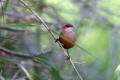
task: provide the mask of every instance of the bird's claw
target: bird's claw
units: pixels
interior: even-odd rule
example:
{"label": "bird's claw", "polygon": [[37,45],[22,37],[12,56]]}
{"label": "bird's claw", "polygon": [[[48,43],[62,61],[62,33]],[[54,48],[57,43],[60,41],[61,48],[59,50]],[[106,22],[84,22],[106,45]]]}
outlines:
{"label": "bird's claw", "polygon": [[66,56],[68,57],[65,59],[69,60],[70,58],[70,56]]}
{"label": "bird's claw", "polygon": [[59,41],[58,37],[55,41],[55,43]]}

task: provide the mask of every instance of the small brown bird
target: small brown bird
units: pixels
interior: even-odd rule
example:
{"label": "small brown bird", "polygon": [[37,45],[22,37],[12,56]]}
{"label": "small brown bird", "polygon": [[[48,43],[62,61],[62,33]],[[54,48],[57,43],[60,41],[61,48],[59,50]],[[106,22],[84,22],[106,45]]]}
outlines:
{"label": "small brown bird", "polygon": [[[76,32],[72,25],[70,24],[65,24],[62,26],[63,30],[60,35],[58,41],[62,44],[63,48],[67,49],[68,52],[68,49],[72,48],[75,44],[76,40]],[[68,54],[69,56],[69,53]]]}
{"label": "small brown bird", "polygon": [[72,25],[70,24],[66,24],[62,26],[63,30],[60,35],[59,38],[59,40],[62,45],[65,49],[68,49],[73,47],[75,42],[76,42],[76,32]]}

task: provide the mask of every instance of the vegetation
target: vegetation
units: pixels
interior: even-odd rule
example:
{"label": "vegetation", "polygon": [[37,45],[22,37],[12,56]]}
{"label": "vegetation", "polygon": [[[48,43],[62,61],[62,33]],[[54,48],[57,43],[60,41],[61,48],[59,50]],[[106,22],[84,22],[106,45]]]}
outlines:
{"label": "vegetation", "polygon": [[[83,80],[120,80],[120,53],[119,55],[120,48],[119,43],[120,45],[120,23],[119,25],[120,19],[120,11],[119,9],[120,1],[118,0],[63,0],[8,0],[0,0],[0,80]],[[77,36],[77,40],[74,47],[68,50],[71,58],[70,60],[66,60],[66,51],[54,40],[59,37],[59,35],[62,30],[62,25],[67,23],[73,25],[76,30]],[[79,79],[79,74],[83,78]],[[77,69],[78,73],[74,70]]]}

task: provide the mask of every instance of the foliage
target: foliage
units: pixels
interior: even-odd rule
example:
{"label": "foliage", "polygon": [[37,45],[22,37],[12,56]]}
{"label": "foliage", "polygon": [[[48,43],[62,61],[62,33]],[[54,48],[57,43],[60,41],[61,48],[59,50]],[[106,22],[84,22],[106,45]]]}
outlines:
{"label": "foliage", "polygon": [[[43,18],[50,29],[57,38],[61,31],[61,25],[65,23],[69,23],[73,25],[76,29],[77,37],[77,41],[74,48],[70,49],[69,52],[72,59],[75,63],[79,72],[84,79],[85,80],[119,80],[119,72],[120,72],[119,68],[120,54],[119,55],[120,49],[120,29],[119,25],[120,19],[120,12],[119,8],[120,2],[119,0],[63,0],[27,0],[23,0],[27,3],[39,14],[39,16]],[[69,63],[64,57],[62,53],[63,53],[59,47],[52,38],[42,23],[38,21],[28,9],[24,7],[24,5],[18,0],[0,0],[0,45],[8,49],[13,51],[27,53],[32,55],[36,54],[42,50],[52,49],[54,51],[49,53],[44,54],[39,57],[30,58],[20,57],[15,56],[8,53],[8,57],[4,58],[0,56],[0,61],[8,65],[9,62],[12,66],[2,70],[0,69],[1,72],[0,77],[2,77],[9,80],[13,77],[20,68],[20,71],[15,79],[23,78],[25,76],[30,79],[41,80],[76,80],[77,76],[73,69]],[[23,61],[24,65],[20,65]],[[2,2],[4,5],[2,6]],[[11,72],[11,74],[7,73]],[[85,53],[91,53],[90,54]]]}

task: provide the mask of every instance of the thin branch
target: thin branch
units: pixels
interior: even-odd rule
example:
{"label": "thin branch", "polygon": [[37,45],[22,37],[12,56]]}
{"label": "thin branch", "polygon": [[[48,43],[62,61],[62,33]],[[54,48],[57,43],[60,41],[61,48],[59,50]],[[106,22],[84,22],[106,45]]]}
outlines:
{"label": "thin branch", "polygon": [[10,80],[16,80],[17,77],[21,70],[19,69],[18,69],[15,74],[14,74],[12,79]]}
{"label": "thin branch", "polygon": [[104,16],[99,14],[98,17],[99,15],[99,22],[103,24],[104,23],[109,23],[111,28],[112,27],[113,27],[117,24],[115,24],[108,19]]}
{"label": "thin branch", "polygon": [[41,50],[40,52],[32,53],[33,54],[30,53],[18,52],[13,51],[5,48],[1,46],[0,45],[0,50],[6,52],[7,54],[16,56],[21,57],[29,58],[38,57],[44,54],[52,53],[52,50],[48,49],[50,50]]}
{"label": "thin branch", "polygon": [[91,18],[90,23],[89,23],[87,28],[83,35],[82,34],[81,42],[82,44],[82,42],[86,36],[89,31],[90,31],[93,26],[94,23],[97,18],[99,8],[98,10],[98,1],[100,0],[96,0],[94,3],[95,9],[93,16]]}
{"label": "thin branch", "polygon": [[[36,21],[41,23],[43,22],[41,22],[33,15],[29,15],[21,13],[17,13],[12,11],[6,11],[6,13],[5,13],[7,16],[19,19],[22,19],[28,21]],[[58,29],[62,28],[58,26],[60,26],[60,24],[59,23],[45,22],[47,25],[51,25],[49,26],[50,28],[52,24],[53,25]],[[2,14],[2,11],[0,9],[0,14]]]}
{"label": "thin branch", "polygon": [[81,14],[82,14],[80,18],[80,19],[77,20],[74,25],[75,25],[75,29],[77,29],[80,25],[82,22],[82,20],[83,22],[85,18],[87,18],[90,12],[94,11],[94,8],[96,11],[96,6],[99,0],[95,0],[91,5],[87,4],[86,2],[82,4],[84,4],[84,9]]}
{"label": "thin branch", "polygon": [[[85,18],[87,18],[91,10],[90,9],[91,7],[87,5],[85,5],[84,9],[81,14],[82,14],[80,18],[80,19],[77,20],[74,25],[75,27],[76,30],[81,24],[83,20],[84,21]],[[86,6],[87,6],[87,7],[86,8]]]}
{"label": "thin branch", "polygon": [[25,30],[24,29],[20,29],[8,27],[0,27],[0,30],[5,30],[15,32],[25,32]]}
{"label": "thin branch", "polygon": [[19,66],[24,73],[25,73],[29,80],[33,80],[33,77],[32,76],[25,67],[21,64],[17,64],[18,66],[18,68]]}
{"label": "thin branch", "polygon": [[118,14],[116,14],[109,10],[105,8],[101,8],[101,10],[102,10],[109,15],[118,17],[119,19],[120,17],[120,15]]}
{"label": "thin branch", "polygon": [[[6,11],[5,13],[7,16],[16,18],[21,19],[28,21],[39,21],[35,16],[31,15],[24,14],[22,13],[18,13],[11,11]],[[52,25],[54,23],[50,22],[45,22],[49,25]],[[2,11],[0,9],[0,14],[2,14]]]}
{"label": "thin branch", "polygon": [[83,64],[87,62],[81,62],[83,63],[79,62],[72,62],[75,64]]}
{"label": "thin branch", "polygon": [[38,20],[38,22],[42,22],[43,24],[52,36],[54,39],[55,41],[56,39],[56,38],[52,32],[50,30],[46,23],[35,11],[31,9],[31,7],[22,0],[18,0],[23,4],[24,4],[25,7],[29,9]]}
{"label": "thin branch", "polygon": [[[23,4],[24,4],[25,7],[28,8],[39,21],[40,22],[42,22],[45,27],[51,35],[55,41],[56,39],[56,38],[52,32],[49,28],[47,24],[45,22],[33,9],[26,3],[22,0],[18,0]],[[72,66],[77,74],[79,78],[79,80],[83,80],[83,79],[79,73],[71,59],[71,57],[69,60],[72,65]],[[59,41],[57,42],[64,52],[64,54],[67,58],[68,57],[68,53],[66,51],[62,46],[60,42]]]}
{"label": "thin branch", "polygon": [[70,61],[72,65],[78,76],[80,80],[83,80],[82,76],[80,74],[74,64],[74,63],[70,57]]}
{"label": "thin branch", "polygon": [[3,6],[3,2],[1,0],[0,5],[0,10]]}

